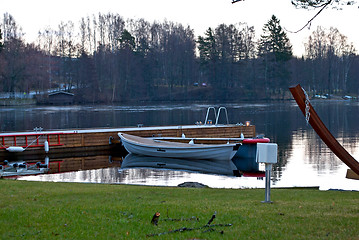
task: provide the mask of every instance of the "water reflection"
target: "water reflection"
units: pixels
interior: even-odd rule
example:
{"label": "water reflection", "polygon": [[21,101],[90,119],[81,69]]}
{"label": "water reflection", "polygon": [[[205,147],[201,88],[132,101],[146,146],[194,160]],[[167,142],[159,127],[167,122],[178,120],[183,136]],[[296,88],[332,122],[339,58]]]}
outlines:
{"label": "water reflection", "polygon": [[224,162],[226,161],[215,162],[217,161],[172,159],[147,157],[128,154],[123,161],[120,157],[98,156],[58,159],[50,162],[51,174],[19,177],[18,180],[40,181],[63,182],[99,183],[122,184],[135,184],[159,186],[176,186],[181,183],[191,181],[200,182],[211,187],[218,188],[257,188],[264,187],[263,174],[246,175],[241,177],[235,177],[238,173],[237,169],[232,161]]}
{"label": "water reflection", "polygon": [[[278,144],[278,162],[272,171],[273,187],[312,186],[320,186],[321,189],[336,188],[359,190],[359,181],[345,179],[347,167],[332,153],[306,122],[296,103],[292,102],[248,103],[220,104],[227,107],[230,123],[250,121],[256,126],[257,134],[263,134],[274,142]],[[32,129],[36,126],[40,126],[46,129],[72,128],[137,126],[141,122],[144,126],[163,125],[192,124],[199,120],[204,120],[207,107],[214,104],[154,104],[149,106],[140,105],[126,106],[78,106],[56,107],[10,107],[0,108],[1,131],[22,131]],[[65,159],[51,159],[54,163],[54,170],[59,164],[54,161],[60,161],[60,170],[68,173],[62,173],[57,176],[59,180],[63,174],[68,174],[62,179],[89,179],[93,176],[103,176],[104,182],[113,179],[114,183],[123,183],[157,185],[176,185],[185,181],[198,181],[213,187],[264,187],[264,182],[251,177],[248,184],[246,178],[237,178],[226,175],[218,175],[159,169],[134,168],[121,170],[119,175],[120,165],[110,165],[109,155],[98,157],[101,164],[96,165],[94,157],[80,158],[69,161]],[[328,128],[337,139],[355,158],[359,160],[359,127],[358,123],[359,115],[359,103],[344,101],[311,101],[314,108]],[[76,169],[83,169],[77,173],[68,172]],[[47,176],[38,176],[45,179]],[[87,180],[92,183],[96,180]]]}
{"label": "water reflection", "polygon": [[238,170],[232,161],[220,161],[198,160],[192,160],[169,158],[160,158],[156,157],[140,156],[132,154],[128,154],[125,158],[123,162],[121,167],[122,169],[133,168],[154,168],[175,170],[179,170],[192,171],[202,173],[215,174],[233,176],[240,175]]}
{"label": "water reflection", "polygon": [[[291,148],[289,149],[285,165],[279,164],[273,172],[273,187],[307,187],[318,186],[322,190],[334,189],[355,190],[359,191],[359,181],[345,178],[348,167],[338,159],[320,139],[316,136],[314,131],[302,131],[294,132],[293,131]],[[348,149],[347,143],[342,143],[344,147]],[[354,153],[353,157],[358,157]]]}
{"label": "water reflection", "polygon": [[[106,156],[98,156],[58,159],[50,161],[51,174],[47,174],[34,176],[24,176],[17,179],[22,180],[64,182],[102,183],[119,184],[135,184],[159,186],[176,186],[181,183],[191,181],[199,182],[214,188],[264,188],[263,175],[245,175],[241,177],[236,177],[234,173],[236,169],[232,161],[225,164],[223,162],[201,161],[193,161],[177,159],[153,158],[133,155],[129,155],[123,160],[119,157]],[[277,164],[272,172],[272,187],[320,187],[321,190],[334,189],[359,190],[359,186],[357,181],[344,178],[347,167],[340,164],[322,164],[322,160],[318,158],[317,162],[313,162],[309,159],[305,160],[306,151],[305,146],[302,142],[304,139],[300,138],[295,140],[293,146],[293,151],[286,162],[286,166],[281,166]],[[331,153],[322,154],[323,159],[326,156],[330,157]],[[264,169],[264,165],[260,165],[260,170]],[[334,163],[339,161],[333,157]],[[308,162],[303,162],[297,159],[302,159]]]}
{"label": "water reflection", "polygon": [[181,170],[177,170],[146,168],[132,168],[128,169],[124,169],[119,172],[124,176],[121,183],[130,184],[135,184],[155,186],[176,186],[184,182],[198,182],[206,185],[212,188],[232,188],[236,189],[245,188],[264,188],[264,183],[263,178],[251,177],[239,177],[224,175],[208,174],[193,172],[189,172]]}

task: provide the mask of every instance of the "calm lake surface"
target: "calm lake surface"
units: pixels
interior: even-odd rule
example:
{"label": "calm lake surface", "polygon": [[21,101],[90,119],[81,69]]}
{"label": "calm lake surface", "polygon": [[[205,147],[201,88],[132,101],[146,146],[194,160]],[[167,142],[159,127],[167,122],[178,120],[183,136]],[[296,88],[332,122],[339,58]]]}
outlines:
{"label": "calm lake surface", "polygon": [[[319,186],[321,190],[334,189],[359,190],[359,181],[344,178],[348,167],[339,160],[325,145],[310,126],[306,124],[305,119],[294,100],[285,102],[220,104],[162,104],[121,106],[117,105],[65,106],[0,107],[1,132],[30,130],[41,126],[44,130],[90,128],[136,126],[141,123],[145,126],[166,125],[188,125],[205,119],[207,108],[211,106],[219,107],[226,106],[230,123],[243,123],[248,120],[255,126],[257,134],[263,134],[273,142],[278,144],[278,164],[274,165],[272,173],[272,187],[304,187]],[[264,188],[265,182],[262,178],[252,177],[236,177],[223,174],[200,173],[190,170],[177,170],[145,168],[122,168],[110,156],[97,156],[104,161],[115,164],[95,169],[37,176],[21,177],[22,180],[80,182],[103,183],[117,183],[168,186],[174,186],[187,181],[195,181],[217,188]],[[311,102],[324,123],[341,144],[357,159],[359,159],[359,103],[354,101],[315,100]],[[225,123],[223,111],[219,123]],[[263,171],[265,166],[260,166]]]}

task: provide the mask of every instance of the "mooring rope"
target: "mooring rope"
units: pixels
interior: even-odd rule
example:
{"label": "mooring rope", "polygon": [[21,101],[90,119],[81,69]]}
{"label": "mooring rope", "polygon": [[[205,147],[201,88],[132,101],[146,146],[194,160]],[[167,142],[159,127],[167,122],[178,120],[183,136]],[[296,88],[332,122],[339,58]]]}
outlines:
{"label": "mooring rope", "polygon": [[6,146],[5,146],[0,143],[1,146],[6,149]]}
{"label": "mooring rope", "polygon": [[[26,148],[23,149],[23,151],[27,149],[29,147],[42,136],[45,134],[40,134],[39,136],[28,145],[27,144]],[[37,132],[39,128],[40,132],[41,132],[42,128],[40,128],[42,127],[38,128],[37,127],[33,129]],[[6,149],[8,147],[4,146],[1,142],[0,144],[1,146]]]}
{"label": "mooring rope", "polygon": [[27,144],[26,148],[23,149],[25,150],[29,147],[42,136],[44,135],[42,134],[40,135],[33,141],[28,145]]}

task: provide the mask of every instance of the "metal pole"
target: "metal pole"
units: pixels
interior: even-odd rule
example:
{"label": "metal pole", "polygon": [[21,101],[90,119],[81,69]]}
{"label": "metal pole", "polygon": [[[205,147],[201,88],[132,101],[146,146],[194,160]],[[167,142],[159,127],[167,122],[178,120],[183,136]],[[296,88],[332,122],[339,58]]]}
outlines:
{"label": "metal pole", "polygon": [[265,201],[262,201],[262,203],[272,203],[272,201],[270,201],[270,188],[271,174],[272,164],[268,163],[265,163],[265,173],[266,177],[265,188]]}

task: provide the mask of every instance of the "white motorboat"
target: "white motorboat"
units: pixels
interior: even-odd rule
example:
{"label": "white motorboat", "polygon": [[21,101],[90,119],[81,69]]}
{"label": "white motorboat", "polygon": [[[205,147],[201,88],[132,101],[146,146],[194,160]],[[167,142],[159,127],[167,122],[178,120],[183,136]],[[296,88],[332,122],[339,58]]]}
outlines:
{"label": "white motorboat", "polygon": [[123,145],[128,152],[135,154],[148,156],[173,158],[190,159],[211,160],[226,161],[231,160],[241,145],[238,143],[216,144],[195,144],[191,142],[185,143],[172,142],[147,138],[140,137],[123,133],[118,133],[119,136]]}

